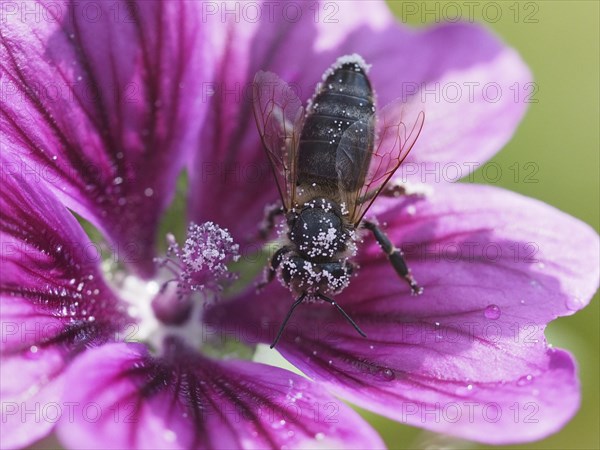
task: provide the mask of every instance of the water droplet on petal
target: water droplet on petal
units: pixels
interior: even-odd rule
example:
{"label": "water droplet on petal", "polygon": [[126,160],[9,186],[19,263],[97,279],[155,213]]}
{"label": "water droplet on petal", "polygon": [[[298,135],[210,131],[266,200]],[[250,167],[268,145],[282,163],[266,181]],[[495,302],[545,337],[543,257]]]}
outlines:
{"label": "water droplet on petal", "polygon": [[517,381],[517,385],[520,386],[524,386],[531,383],[533,379],[533,376],[529,374],[519,378]]}
{"label": "water droplet on petal", "polygon": [[496,320],[501,317],[501,312],[500,307],[494,304],[490,304],[485,308],[484,312],[484,316],[488,319],[492,320]]}
{"label": "water droplet on petal", "polygon": [[394,371],[393,370],[389,368],[384,368],[386,369],[381,369],[378,373],[378,374],[383,380],[388,381],[392,381],[395,377]]}
{"label": "water droplet on petal", "polygon": [[325,437],[324,433],[320,432],[315,434],[315,439],[319,441],[322,441]]}
{"label": "water droplet on petal", "polygon": [[471,384],[467,384],[469,385],[458,387],[455,392],[458,395],[464,396],[469,395],[473,392],[473,385]]}
{"label": "water droplet on petal", "polygon": [[566,300],[566,304],[565,305],[569,310],[576,311],[582,308],[583,307],[583,303],[579,297],[575,296],[574,297],[570,297]]}

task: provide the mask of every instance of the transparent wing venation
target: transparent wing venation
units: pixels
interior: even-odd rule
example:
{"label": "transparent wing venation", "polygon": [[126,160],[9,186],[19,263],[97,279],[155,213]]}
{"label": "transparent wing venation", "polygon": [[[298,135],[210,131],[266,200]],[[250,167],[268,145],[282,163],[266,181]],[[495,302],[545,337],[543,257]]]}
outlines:
{"label": "transparent wing venation", "polygon": [[298,145],[304,118],[304,109],[300,100],[294,90],[274,73],[261,71],[255,75],[253,89],[253,108],[258,130],[271,165],[284,208],[289,211],[294,205],[296,196],[295,192],[297,175]]}
{"label": "transparent wing venation", "polygon": [[[363,151],[370,153],[363,158],[359,158],[364,174],[360,184],[357,189],[350,191],[342,191],[342,197],[349,212],[351,223],[358,225],[367,211],[386,184],[407,156],[415,143],[423,127],[425,116],[422,103],[418,102],[403,102],[399,99],[384,107],[376,114],[375,127],[375,133],[369,133],[371,141]],[[362,125],[357,122],[346,131],[342,142],[348,133],[356,133],[358,129],[352,129]]]}

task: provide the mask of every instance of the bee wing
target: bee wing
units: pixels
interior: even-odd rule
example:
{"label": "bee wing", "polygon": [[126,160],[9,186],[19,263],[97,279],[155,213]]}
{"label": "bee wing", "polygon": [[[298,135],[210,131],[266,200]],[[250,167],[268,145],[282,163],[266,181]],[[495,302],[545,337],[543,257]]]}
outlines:
{"label": "bee wing", "polygon": [[[342,198],[346,205],[351,223],[358,225],[375,199],[406,157],[416,141],[422,129],[425,117],[422,102],[403,102],[397,99],[380,110],[378,114],[357,122],[347,129],[341,139],[336,157],[336,165],[340,182],[340,190]],[[348,151],[351,147],[355,151]]]}
{"label": "bee wing", "polygon": [[291,209],[295,201],[299,137],[304,119],[304,109],[300,100],[292,88],[275,74],[270,72],[259,71],[255,76],[253,87],[253,104],[254,114],[258,129],[273,172],[282,201],[286,211]]}

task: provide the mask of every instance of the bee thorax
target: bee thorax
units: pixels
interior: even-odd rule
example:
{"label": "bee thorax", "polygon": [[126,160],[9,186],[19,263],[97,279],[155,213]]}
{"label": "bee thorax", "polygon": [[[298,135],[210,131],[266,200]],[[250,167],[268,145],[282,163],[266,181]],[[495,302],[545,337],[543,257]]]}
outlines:
{"label": "bee thorax", "polygon": [[340,292],[349,285],[350,279],[353,272],[353,266],[348,260],[325,263],[316,263],[308,261],[298,256],[290,256],[284,260],[281,266],[280,281],[283,285],[288,287],[292,291],[297,293],[306,292],[328,294],[336,294]]}

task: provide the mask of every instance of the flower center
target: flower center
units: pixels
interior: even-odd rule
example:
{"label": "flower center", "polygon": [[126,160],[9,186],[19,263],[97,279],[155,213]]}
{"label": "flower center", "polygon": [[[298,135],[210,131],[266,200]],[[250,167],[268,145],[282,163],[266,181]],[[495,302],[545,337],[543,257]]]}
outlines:
{"label": "flower center", "polygon": [[227,263],[239,260],[239,246],[235,244],[229,232],[210,222],[200,225],[190,223],[184,245],[180,247],[172,234],[167,234],[168,249],[165,257],[154,259],[159,269],[156,280],[147,281],[131,275],[127,276],[121,284],[120,290],[123,299],[129,304],[128,313],[137,323],[134,335],[128,337],[138,341],[143,341],[160,354],[165,338],[175,335],[197,349],[203,341],[203,331],[202,320],[205,307],[211,302],[218,300],[224,287],[235,279],[235,274],[228,271]]}

